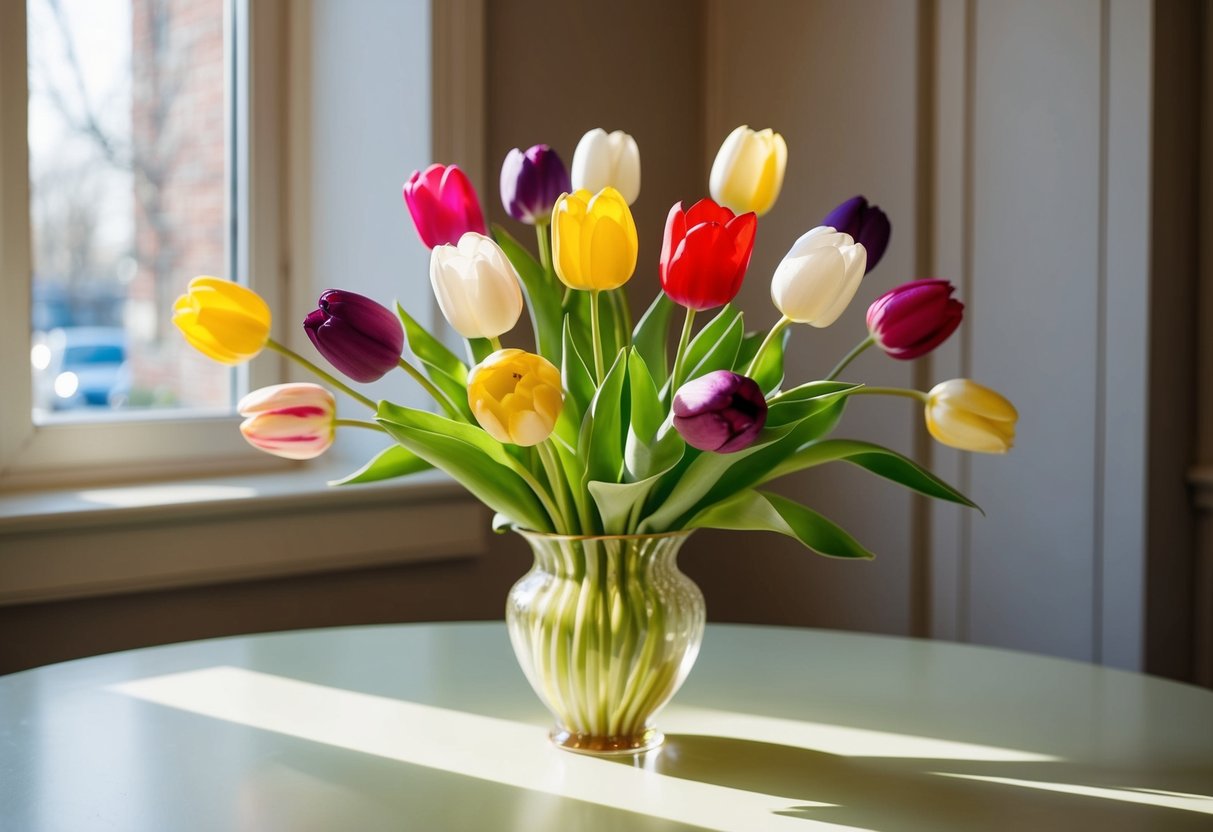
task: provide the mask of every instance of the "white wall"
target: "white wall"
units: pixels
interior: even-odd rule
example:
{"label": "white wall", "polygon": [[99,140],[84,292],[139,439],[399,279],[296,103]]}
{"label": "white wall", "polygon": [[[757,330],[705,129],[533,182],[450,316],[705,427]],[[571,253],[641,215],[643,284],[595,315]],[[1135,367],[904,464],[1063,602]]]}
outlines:
{"label": "white wall", "polygon": [[[794,3],[765,0],[744,5],[721,2],[709,5],[707,140],[738,122],[777,127],[789,138],[790,157],[785,194],[761,231],[746,306],[762,304],[761,280],[796,231],[812,225],[835,201],[862,191],[890,211],[895,234],[885,261],[865,282],[852,309],[828,331],[794,334],[797,370],[822,370],[862,332],[862,311],[875,294],[914,276],[942,276],[958,283],[968,313],[959,335],[916,370],[866,355],[854,374],[870,383],[930,385],[950,377],[971,377],[1007,394],[1021,411],[1017,447],[1006,457],[959,454],[923,441],[927,460],[986,509],[986,516],[943,506],[918,515],[909,497],[850,471],[825,470],[796,480],[798,496],[848,527],[880,556],[872,566],[815,562],[782,567],[815,624],[912,633],[916,610],[931,610],[924,634],[1135,667],[1141,665],[1144,579],[1151,77],[1151,4],[1126,1],[940,0],[935,3]],[[857,403],[841,432],[909,451],[922,431],[918,409],[890,401]]]}
{"label": "white wall", "polygon": [[[291,206],[300,215],[291,220],[298,237],[293,246],[306,260],[293,266],[292,304],[299,319],[313,307],[321,290],[339,287],[364,294],[390,306],[397,299],[422,323],[431,323],[434,308],[428,282],[428,252],[418,239],[402,200],[401,187],[412,171],[430,164],[430,8],[427,0],[310,0],[310,105],[300,122],[308,134],[291,185],[303,198]],[[371,396],[417,406],[425,404],[417,386],[402,373],[397,372],[366,388]],[[344,430],[336,449],[356,463],[387,443],[373,434]],[[299,327],[295,345],[306,354],[315,354]],[[348,400],[343,403],[343,413],[362,419],[358,406]],[[309,101],[297,91],[293,100]],[[311,232],[305,223],[310,212]]]}

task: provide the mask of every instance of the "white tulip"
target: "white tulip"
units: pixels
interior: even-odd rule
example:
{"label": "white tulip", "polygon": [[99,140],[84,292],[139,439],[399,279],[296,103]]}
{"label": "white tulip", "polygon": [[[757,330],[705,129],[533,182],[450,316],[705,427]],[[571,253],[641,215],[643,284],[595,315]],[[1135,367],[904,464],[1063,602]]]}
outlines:
{"label": "white tulip", "polygon": [[517,273],[498,245],[490,238],[474,231],[462,234],[457,245],[443,244],[431,249],[430,278],[440,309],[451,326],[465,338],[495,338],[515,327],[523,308],[523,298]]}
{"label": "white tulip", "polygon": [[640,192],[641,178],[639,150],[635,140],[630,134],[617,130],[609,134],[599,127],[586,133],[580,140],[574,153],[571,169],[571,182],[574,190],[584,189],[594,194],[609,186],[619,191],[630,206],[635,202]]}
{"label": "white tulip", "polygon": [[778,266],[772,279],[771,292],[773,302],[784,316],[798,323],[806,323],[820,328],[831,325],[842,313],[853,298],[865,273],[866,252],[862,244],[855,243],[852,237],[827,226],[819,226],[806,233],[797,240]]}

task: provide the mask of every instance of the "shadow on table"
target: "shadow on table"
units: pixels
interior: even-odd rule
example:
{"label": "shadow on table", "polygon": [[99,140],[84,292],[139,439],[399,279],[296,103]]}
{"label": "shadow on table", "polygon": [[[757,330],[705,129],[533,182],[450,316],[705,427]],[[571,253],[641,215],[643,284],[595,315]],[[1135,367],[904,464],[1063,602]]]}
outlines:
{"label": "shadow on table", "polygon": [[[1198,769],[1140,772],[1069,764],[1065,762],[1002,762],[842,756],[778,744],[712,736],[669,735],[663,748],[639,758],[620,758],[620,762],[636,765],[669,776],[785,798],[790,806],[777,814],[874,830],[1006,829],[1127,830],[1208,830],[1213,827],[1213,797],[1183,792],[1182,785],[1213,784],[1213,762]],[[1037,786],[974,780],[962,777],[1006,778],[1033,783]],[[829,806],[798,805],[799,800]],[[1165,805],[1146,805],[1145,801],[1157,801]]]}

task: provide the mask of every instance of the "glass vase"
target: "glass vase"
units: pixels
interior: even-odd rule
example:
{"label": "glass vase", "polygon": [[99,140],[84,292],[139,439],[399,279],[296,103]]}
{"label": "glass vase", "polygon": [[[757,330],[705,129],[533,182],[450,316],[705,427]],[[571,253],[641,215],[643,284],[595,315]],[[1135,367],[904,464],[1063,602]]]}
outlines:
{"label": "glass vase", "polygon": [[561,748],[593,754],[631,754],[655,748],[665,739],[653,724],[654,715],[670,700],[685,679],[697,656],[705,626],[705,603],[699,588],[677,568],[676,555],[690,531],[653,535],[581,537],[520,532],[534,550],[535,566],[513,586],[507,599],[506,622],[515,653],[533,689],[557,719],[551,738]]}

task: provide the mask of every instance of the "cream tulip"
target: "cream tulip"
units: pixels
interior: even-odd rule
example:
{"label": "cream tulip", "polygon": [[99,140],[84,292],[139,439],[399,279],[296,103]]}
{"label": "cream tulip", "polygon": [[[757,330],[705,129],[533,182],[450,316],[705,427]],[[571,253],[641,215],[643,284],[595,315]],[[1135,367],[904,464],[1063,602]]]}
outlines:
{"label": "cream tulip", "polygon": [[578,143],[572,160],[571,179],[573,189],[596,193],[609,186],[619,191],[628,205],[634,204],[639,195],[641,183],[640,157],[636,141],[630,134],[617,130],[609,134],[599,127],[586,133]]}
{"label": "cream tulip", "polygon": [[523,308],[523,298],[517,273],[498,245],[490,238],[475,232],[465,232],[456,245],[444,244],[433,247],[431,255],[430,278],[440,309],[451,326],[465,338],[495,338],[515,327]]}
{"label": "cream tulip", "polygon": [[863,246],[854,242],[852,237],[827,226],[819,226],[809,231],[797,240],[778,266],[772,279],[771,292],[773,302],[785,317],[795,322],[822,328],[830,325],[841,315],[856,293],[865,272],[866,252]]}
{"label": "cream tulip", "polygon": [[1013,447],[1018,414],[1011,402],[997,392],[968,379],[953,379],[937,385],[928,393],[924,416],[929,433],[940,443],[959,449],[976,452],[1003,454]]}
{"label": "cream tulip", "polygon": [[726,138],[717,154],[710,173],[710,193],[715,201],[739,214],[752,211],[760,217],[771,209],[779,196],[786,168],[787,148],[782,136],[768,128],[757,132],[742,124]]}

